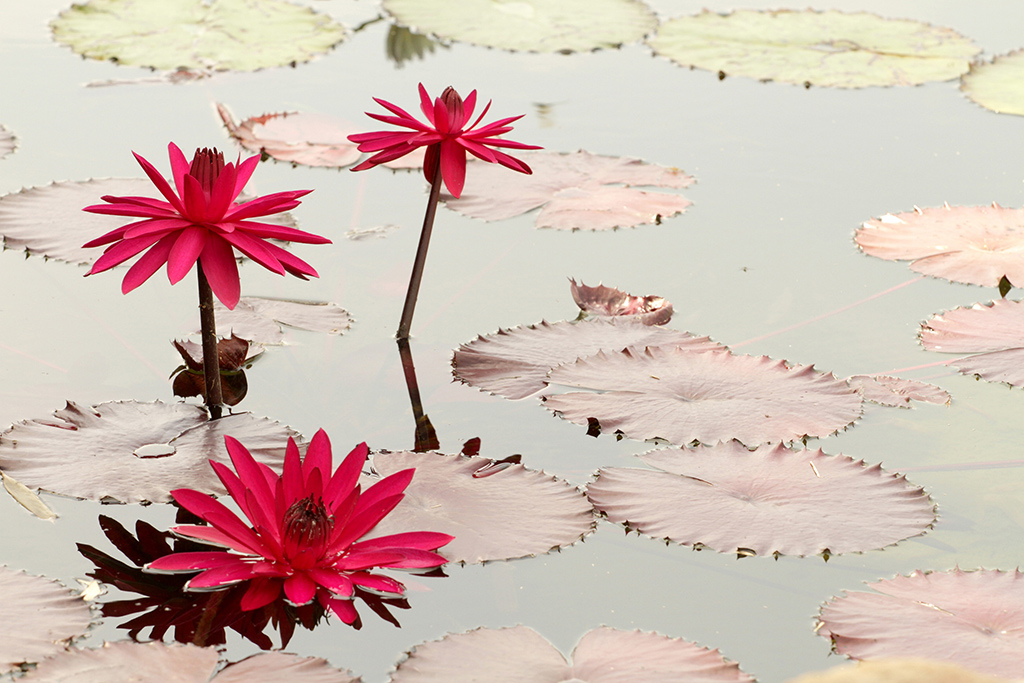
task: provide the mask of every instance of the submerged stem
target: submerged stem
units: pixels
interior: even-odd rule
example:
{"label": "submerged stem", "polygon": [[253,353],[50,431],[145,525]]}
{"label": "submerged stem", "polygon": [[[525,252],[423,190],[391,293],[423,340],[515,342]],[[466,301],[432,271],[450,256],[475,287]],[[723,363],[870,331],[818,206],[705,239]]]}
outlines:
{"label": "submerged stem", "polygon": [[204,385],[206,406],[210,413],[211,419],[216,420],[222,416],[222,398],[221,381],[213,299],[213,292],[206,278],[200,259],[197,263],[199,294],[199,302],[203,355]]}
{"label": "submerged stem", "polygon": [[440,162],[439,160],[432,181],[422,229],[401,318],[400,324],[396,336],[399,340],[408,338],[424,267],[442,182]]}

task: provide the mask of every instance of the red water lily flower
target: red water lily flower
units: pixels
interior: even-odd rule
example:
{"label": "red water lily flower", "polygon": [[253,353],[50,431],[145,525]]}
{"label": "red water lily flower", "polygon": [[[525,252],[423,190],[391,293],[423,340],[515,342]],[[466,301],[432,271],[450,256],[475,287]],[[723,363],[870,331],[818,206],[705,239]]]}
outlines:
{"label": "red water lily flower", "polygon": [[93,247],[110,244],[86,275],[103,272],[149,249],[129,270],[121,285],[124,294],[141,285],[166,262],[169,280],[174,285],[189,273],[198,260],[214,292],[224,305],[232,310],[240,298],[240,286],[234,249],[273,272],[283,275],[287,272],[303,279],[318,274],[309,264],[267,240],[268,238],[315,244],[331,243],[326,238],[295,229],[247,219],[281,213],[299,205],[298,199],[312,190],[301,190],[276,193],[242,203],[235,201],[253,173],[260,157],[256,155],[242,162],[225,164],[221,153],[214,149],[197,150],[191,165],[177,145],[170,143],[169,154],[176,192],[152,164],[138,154],[132,153],[166,201],[147,197],[127,197],[103,196],[104,204],[85,207],[85,212],[136,217],[143,219],[118,228],[83,245]]}
{"label": "red water lily flower", "polygon": [[434,551],[454,539],[448,534],[424,531],[401,533],[360,541],[404,498],[404,491],[413,478],[413,468],[393,474],[361,492],[358,479],[368,451],[365,442],[353,449],[333,474],[331,444],[322,429],[312,439],[303,460],[294,441],[289,438],[282,476],[255,460],[239,441],[225,436],[226,445],[237,475],[224,465],[211,460],[211,465],[252,526],[248,526],[223,504],[198,491],[182,488],[171,492],[179,504],[212,526],[188,525],[172,528],[176,534],[229,548],[223,551],[173,553],[150,562],[148,569],[162,571],[204,571],[188,581],[188,589],[216,589],[243,581],[251,582],[240,603],[243,610],[256,610],[283,595],[294,605],[304,605],[316,599],[325,609],[331,609],[347,624],[358,618],[350,599],[358,587],[385,594],[402,595],[405,587],[395,579],[369,571],[375,568],[424,569],[441,566],[448,561]]}
{"label": "red water lily flower", "polygon": [[378,152],[351,170],[360,171],[399,158],[419,147],[426,146],[424,172],[428,181],[433,182],[439,163],[444,184],[455,198],[460,197],[464,186],[467,152],[487,162],[498,163],[518,172],[532,174],[530,167],[521,161],[495,148],[537,149],[541,147],[498,138],[513,129],[510,123],[520,119],[523,115],[501,119],[476,129],[490,107],[490,101],[473,124],[465,128],[475,109],[477,94],[475,89],[464,101],[454,89],[449,87],[432,103],[424,86],[420,83],[419,90],[422,111],[429,123],[423,123],[392,103],[375,97],[375,101],[396,116],[368,113],[370,117],[383,122],[412,129],[412,132],[384,131],[348,135],[350,141],[358,143],[360,152]]}

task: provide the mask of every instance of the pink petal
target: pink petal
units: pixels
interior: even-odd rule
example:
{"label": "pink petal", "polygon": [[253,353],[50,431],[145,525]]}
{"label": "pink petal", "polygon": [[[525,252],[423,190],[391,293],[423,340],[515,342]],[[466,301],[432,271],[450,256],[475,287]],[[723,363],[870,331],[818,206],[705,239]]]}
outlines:
{"label": "pink petal", "polygon": [[210,523],[233,540],[232,547],[256,554],[263,554],[260,540],[252,530],[244,525],[231,511],[218,501],[200,492],[190,489],[175,489],[170,492],[175,500],[189,511]]}
{"label": "pink petal", "polygon": [[207,220],[208,212],[208,198],[204,190],[197,179],[190,175],[186,175],[184,178],[185,191],[183,197],[185,210],[182,214],[187,218],[196,222],[203,222]]}
{"label": "pink petal", "polygon": [[354,592],[352,580],[344,574],[324,569],[314,568],[306,571],[306,574],[318,584],[329,590],[333,593],[342,597],[350,597]]}
{"label": "pink petal", "polygon": [[208,241],[208,229],[194,225],[181,231],[169,253],[167,260],[168,265],[167,272],[171,284],[175,284],[185,277],[195,264]]}
{"label": "pink petal", "polygon": [[[274,502],[272,490],[257,462],[243,445],[237,439],[225,435],[225,444],[233,465],[242,484],[255,495],[258,505],[269,515],[274,511]],[[277,475],[273,473],[275,480]]]}
{"label": "pink petal", "polygon": [[145,566],[146,570],[168,571],[170,572],[195,570],[226,566],[240,563],[239,556],[228,552],[212,551],[205,551],[201,552],[186,552],[174,553],[158,558]]}
{"label": "pink petal", "polygon": [[238,221],[248,218],[275,214],[294,208],[299,204],[298,199],[312,192],[312,190],[296,190],[276,193],[257,198],[250,201],[234,205],[223,217],[224,221]]}
{"label": "pink petal", "polygon": [[240,606],[243,611],[249,611],[261,608],[277,599],[281,592],[282,588],[282,581],[278,579],[259,578],[255,578],[251,581],[247,590],[240,602]]}
{"label": "pink petal", "polygon": [[328,592],[318,593],[318,599],[321,605],[326,609],[331,609],[342,622],[350,625],[354,623],[359,619],[358,614],[351,600],[345,599],[331,599]]}
{"label": "pink petal", "polygon": [[192,223],[178,217],[173,218],[151,219],[134,223],[129,226],[125,226],[124,239],[133,239],[159,233],[165,234],[170,231],[181,230],[192,225]]}
{"label": "pink petal", "polygon": [[400,582],[388,577],[367,572],[356,572],[350,575],[351,581],[355,584],[364,588],[376,591],[401,595],[405,592],[405,586]]}
{"label": "pink petal", "polygon": [[332,451],[329,437],[323,429],[319,429],[309,443],[303,464],[303,474],[308,483],[310,474],[314,469],[320,473],[321,481],[330,479],[332,474]]}
{"label": "pink petal", "polygon": [[454,536],[438,532],[419,531],[417,532],[405,532],[371,539],[353,544],[350,548],[351,552],[375,549],[392,548],[403,549],[407,548],[433,551],[454,540]]}
{"label": "pink petal", "polygon": [[453,140],[446,140],[441,143],[440,156],[441,171],[444,182],[449,191],[455,198],[459,198],[464,187],[466,167],[466,153],[464,148]]}
{"label": "pink petal", "polygon": [[228,211],[237,195],[234,191],[237,172],[234,165],[229,163],[225,165],[215,182],[212,190],[209,204],[207,220],[214,222],[220,221]]}
{"label": "pink petal", "polygon": [[243,548],[238,548],[239,545],[235,539],[219,530],[209,526],[201,525],[180,525],[171,528],[171,531],[177,535],[237,550],[241,552],[248,552]]}
{"label": "pink petal", "polygon": [[[170,206],[166,208],[158,207],[141,206],[133,203],[112,203],[104,205],[92,205],[84,208],[83,211],[97,214],[138,217],[147,218],[164,218],[172,216],[178,216],[177,212],[172,210]],[[111,198],[116,200],[120,200],[124,198]]]}
{"label": "pink petal", "polygon": [[531,168],[525,163],[520,160],[496,150],[492,150],[498,163],[513,170],[526,174],[532,174]]}
{"label": "pink petal", "polygon": [[209,569],[189,580],[186,586],[187,590],[217,587],[246,580],[253,578],[252,567],[249,563],[240,563]]}
{"label": "pink petal", "polygon": [[[176,239],[176,234],[172,233],[163,237],[142,256],[127,272],[122,282],[122,293],[127,294],[142,284],[166,263]],[[153,235],[154,238],[160,235]]]}
{"label": "pink petal", "polygon": [[288,227],[273,224],[245,220],[233,224],[236,229],[258,238],[273,238],[302,243],[317,244],[328,244],[333,243],[328,238]]}
{"label": "pink petal", "polygon": [[263,267],[279,275],[285,275],[285,269],[267,248],[264,242],[257,238],[252,237],[236,230],[235,232],[224,234],[220,236],[245,255]]}
{"label": "pink petal", "polygon": [[275,257],[287,272],[302,279],[306,279],[307,276],[314,277],[318,277],[317,271],[304,261],[287,251],[271,243],[264,243],[264,245]]}
{"label": "pink petal", "polygon": [[471,118],[476,105],[477,95],[477,91],[474,89],[463,102],[464,113],[463,118],[459,125],[464,126],[465,122]]}
{"label": "pink petal", "polygon": [[91,248],[118,241],[123,238],[124,233],[130,228],[136,225],[142,224],[148,221],[140,221],[137,223],[132,223],[115,229],[107,233],[84,244],[82,248]]}
{"label": "pink petal", "polygon": [[179,213],[184,213],[184,207],[179,197],[172,191],[171,187],[155,167],[145,159],[139,155],[133,152],[133,154],[138,162],[142,167],[144,171],[160,192],[174,208]]}
{"label": "pink petal", "polygon": [[239,195],[252,176],[260,160],[260,155],[258,154],[248,158],[237,166],[236,176],[233,191],[232,201]]}
{"label": "pink petal", "polygon": [[451,122],[447,108],[440,98],[436,98],[434,104],[434,114],[433,121],[435,129],[440,133],[444,134],[452,131]]}
{"label": "pink petal", "polygon": [[298,447],[293,438],[289,437],[284,461],[282,478],[284,503],[286,509],[300,499],[305,497],[303,488],[304,482]]}
{"label": "pink petal", "polygon": [[284,580],[283,588],[286,596],[289,601],[296,605],[301,605],[306,604],[312,601],[316,594],[317,584],[308,576],[303,572],[298,572]]}
{"label": "pink petal", "polygon": [[142,238],[121,241],[109,246],[93,265],[88,274],[93,274],[105,271],[133,257],[160,240],[160,235],[153,235]]}
{"label": "pink petal", "polygon": [[[360,504],[360,511],[356,512],[349,521],[340,531],[337,537],[333,539],[328,549],[328,555],[342,551],[371,530],[402,501],[404,495],[394,495],[365,508]],[[336,524],[336,534],[338,529]]]}
{"label": "pink petal", "polygon": [[357,512],[387,497],[403,493],[413,479],[415,468],[410,468],[392,474],[371,486],[361,496]]}
{"label": "pink petal", "polygon": [[421,110],[431,124],[435,125],[434,112],[434,105],[425,88],[421,82],[418,86]]}
{"label": "pink petal", "polygon": [[401,553],[396,551],[375,550],[361,553],[349,553],[334,562],[334,567],[340,571],[353,571],[369,569],[375,567],[385,567],[392,566],[403,561],[405,556]]}
{"label": "pink petal", "polygon": [[226,307],[233,310],[237,304],[240,297],[240,285],[237,266],[232,250],[231,245],[219,236],[211,234],[200,259],[204,272],[215,295]]}
{"label": "pink petal", "polygon": [[184,196],[184,176],[189,173],[191,164],[178,146],[171,141],[168,146],[169,157],[172,171],[172,175],[177,191],[178,196]]}
{"label": "pink petal", "polygon": [[333,474],[324,491],[324,503],[334,513],[340,502],[349,496],[358,481],[360,473],[368,455],[368,449],[365,442],[356,446],[346,457]]}

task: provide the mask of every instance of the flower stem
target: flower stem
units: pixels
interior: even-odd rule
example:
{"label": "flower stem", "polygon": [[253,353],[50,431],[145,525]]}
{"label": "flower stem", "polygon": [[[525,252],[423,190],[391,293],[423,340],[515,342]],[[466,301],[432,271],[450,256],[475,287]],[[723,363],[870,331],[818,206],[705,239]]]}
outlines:
{"label": "flower stem", "polygon": [[197,263],[199,294],[199,302],[203,357],[205,401],[212,420],[220,419],[222,415],[222,393],[213,298],[213,292],[206,278],[200,259]]}
{"label": "flower stem", "polygon": [[434,428],[428,416],[424,411],[420,395],[411,352],[410,344],[407,338],[399,338],[397,341],[415,421],[414,447],[413,452],[425,452],[439,449],[439,442]]}
{"label": "flower stem", "polygon": [[431,184],[431,188],[417,251],[410,279],[401,319],[396,337],[401,340],[408,338],[424,267],[442,182],[440,163],[439,159]]}

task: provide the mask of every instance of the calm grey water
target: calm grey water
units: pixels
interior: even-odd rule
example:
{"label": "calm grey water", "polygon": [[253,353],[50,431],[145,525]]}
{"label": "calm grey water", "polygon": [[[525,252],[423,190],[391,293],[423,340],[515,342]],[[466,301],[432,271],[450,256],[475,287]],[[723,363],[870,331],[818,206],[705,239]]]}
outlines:
{"label": "calm grey water", "polygon": [[[18,135],[19,150],[0,162],[0,193],[56,181],[140,174],[129,150],[138,151],[166,171],[166,143],[233,149],[212,107],[222,101],[241,117],[282,110],[320,111],[363,124],[374,95],[414,109],[418,81],[435,94],[448,84],[495,100],[494,115],[526,114],[511,137],[553,150],[632,156],[683,169],[699,181],[683,194],[696,203],[687,213],[658,225],[604,233],[535,231],[530,215],[490,225],[440,211],[413,331],[413,349],[425,406],[448,453],[479,435],[486,457],[522,453],[525,464],[583,485],[600,466],[630,466],[646,444],[585,436],[582,428],[553,418],[534,401],[508,402],[451,381],[449,355],[458,344],[503,327],[576,317],[566,278],[665,296],[676,305],[673,326],[735,345],[813,318],[914,278],[906,266],[864,257],[852,245],[852,232],[865,219],[918,206],[1024,203],[1024,119],[987,112],[961,96],[956,82],[906,88],[842,91],[769,84],[681,69],[640,46],[571,56],[516,54],[456,44],[398,70],[383,57],[387,25],[377,23],[311,64],[250,74],[225,74],[187,85],[139,84],[86,89],[85,82],[145,77],[148,71],[83,60],[50,40],[47,24],[65,5],[51,0],[0,5],[0,121]],[[600,625],[654,631],[715,647],[764,682],[842,662],[811,629],[820,602],[865,582],[919,569],[1014,568],[1021,562],[1024,480],[1021,468],[991,469],[974,463],[1018,459],[1024,394],[937,367],[904,374],[946,387],[954,404],[903,410],[870,407],[848,432],[810,444],[903,471],[932,494],[941,511],[935,531],[883,551],[832,558],[744,559],[658,543],[605,523],[584,543],[540,558],[451,570],[451,578],[414,585],[400,631],[367,615],[360,633],[339,624],[296,635],[288,651],[324,657],[373,681],[382,681],[400,654],[420,642],[480,626],[529,625],[567,652],[584,632]],[[250,187],[258,192],[315,187],[295,214],[304,229],[334,238],[333,247],[295,247],[322,275],[311,283],[277,277],[250,265],[242,269],[243,295],[331,300],[350,310],[358,322],[341,338],[294,332],[287,347],[271,349],[249,375],[250,395],[239,407],[285,422],[308,436],[323,426],[338,448],[365,440],[374,448],[411,448],[413,421],[393,339],[425,200],[423,176],[379,170],[361,174],[263,163]],[[69,400],[89,404],[118,399],[173,400],[167,376],[180,361],[168,341],[191,331],[195,302],[191,279],[172,289],[161,275],[124,297],[115,272],[83,280],[84,269],[6,251],[0,259],[0,424],[47,415]],[[993,298],[994,291],[922,279],[855,309],[739,347],[741,351],[808,363],[841,376],[911,367],[944,359],[921,349],[914,338],[919,322],[937,311]],[[96,521],[97,513],[167,525],[172,517],[165,507],[110,507],[47,496],[62,518],[47,525],[0,496],[0,562],[72,584],[92,567],[74,551],[76,540],[109,549]],[[950,26],[975,39],[989,56],[1020,47],[1024,18],[1015,2],[879,2],[819,2],[815,8],[863,9]],[[352,27],[378,12],[369,0],[309,1]],[[738,6],[666,0],[655,5],[667,16]],[[344,231],[397,223],[385,239],[351,242]],[[122,638],[115,629],[101,625],[84,645]],[[229,659],[245,657],[253,647],[236,639],[229,643]],[[954,472],[926,469],[956,463]]]}

